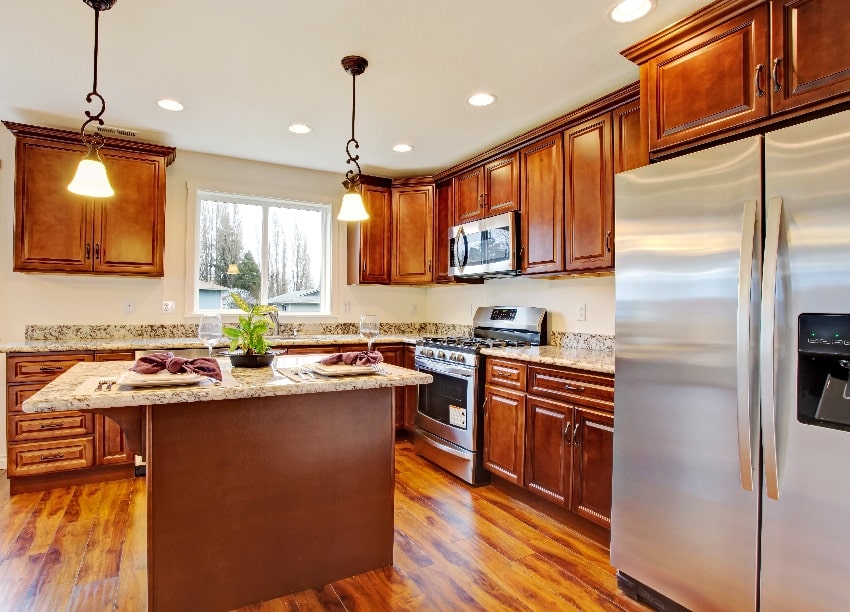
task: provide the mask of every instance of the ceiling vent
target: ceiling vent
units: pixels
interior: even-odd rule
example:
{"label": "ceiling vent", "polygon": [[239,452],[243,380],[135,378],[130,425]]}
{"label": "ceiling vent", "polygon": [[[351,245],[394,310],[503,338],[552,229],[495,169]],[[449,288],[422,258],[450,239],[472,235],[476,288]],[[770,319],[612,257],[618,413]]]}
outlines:
{"label": "ceiling vent", "polygon": [[97,132],[103,135],[114,136],[118,136],[126,138],[135,138],[139,137],[139,133],[135,130],[113,126],[103,125],[96,128]]}

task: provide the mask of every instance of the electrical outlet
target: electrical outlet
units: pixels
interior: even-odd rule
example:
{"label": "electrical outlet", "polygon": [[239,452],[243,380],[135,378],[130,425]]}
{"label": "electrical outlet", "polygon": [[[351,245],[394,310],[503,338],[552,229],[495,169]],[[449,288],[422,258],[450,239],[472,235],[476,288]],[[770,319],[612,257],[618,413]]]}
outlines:
{"label": "electrical outlet", "polygon": [[347,314],[350,313],[351,308],[351,304],[349,301],[345,301],[343,305],[343,312]]}
{"label": "electrical outlet", "polygon": [[576,321],[586,321],[586,304],[576,304],[576,311],[575,309],[576,317]]}
{"label": "electrical outlet", "polygon": [[175,301],[162,301],[162,313],[174,313],[176,309],[176,305]]}
{"label": "electrical outlet", "polygon": [[136,305],[134,300],[128,299],[124,301],[123,309],[125,314],[135,314],[136,310]]}

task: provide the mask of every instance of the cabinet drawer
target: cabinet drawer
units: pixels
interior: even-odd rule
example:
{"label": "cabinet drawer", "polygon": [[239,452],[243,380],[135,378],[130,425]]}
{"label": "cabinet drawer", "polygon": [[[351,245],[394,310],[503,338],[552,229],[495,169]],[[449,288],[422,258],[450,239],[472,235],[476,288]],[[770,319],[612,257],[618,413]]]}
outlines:
{"label": "cabinet drawer", "polygon": [[60,437],[81,436],[93,433],[93,420],[92,415],[74,411],[65,411],[53,413],[27,414],[15,414],[9,415],[7,433],[9,442],[18,442],[51,439]]}
{"label": "cabinet drawer", "polygon": [[22,412],[22,403],[27,399],[33,395],[45,385],[42,383],[28,383],[24,384],[7,385],[7,412]]}
{"label": "cabinet drawer", "polygon": [[9,446],[8,469],[8,476],[12,477],[42,474],[91,467],[94,462],[94,451],[93,436],[46,442],[36,442]]}
{"label": "cabinet drawer", "polygon": [[48,382],[65,372],[78,362],[93,362],[93,355],[84,353],[73,354],[51,355],[40,354],[24,355],[7,355],[7,383],[18,382]]}
{"label": "cabinet drawer", "polygon": [[531,366],[528,375],[528,393],[572,403],[613,411],[614,391],[614,378],[608,375]]}
{"label": "cabinet drawer", "polygon": [[486,383],[523,391],[525,391],[527,366],[522,363],[497,359],[492,359],[488,357],[486,360]]}

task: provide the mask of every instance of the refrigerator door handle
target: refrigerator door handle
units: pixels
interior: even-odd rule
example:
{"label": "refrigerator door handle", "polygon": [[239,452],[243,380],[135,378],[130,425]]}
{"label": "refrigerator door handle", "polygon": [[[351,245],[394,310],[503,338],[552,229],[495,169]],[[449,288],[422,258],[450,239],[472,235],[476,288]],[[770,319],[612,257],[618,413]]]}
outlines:
{"label": "refrigerator door handle", "polygon": [[777,275],[780,228],[783,202],[781,198],[770,198],[767,203],[765,217],[764,257],[761,314],[760,365],[760,384],[763,431],[763,449],[765,480],[768,498],[779,500],[779,472],[777,452],[776,411],[774,344],[775,329],[776,283]]}
{"label": "refrigerator door handle", "polygon": [[751,200],[744,203],[738,282],[737,333],[737,353],[736,357],[737,379],[737,419],[738,445],[741,485],[744,490],[753,492],[753,474],[755,470],[753,463],[753,450],[752,435],[759,430],[758,417],[751,418],[751,382],[750,378],[751,368],[751,299],[753,279],[753,265],[757,201]]}

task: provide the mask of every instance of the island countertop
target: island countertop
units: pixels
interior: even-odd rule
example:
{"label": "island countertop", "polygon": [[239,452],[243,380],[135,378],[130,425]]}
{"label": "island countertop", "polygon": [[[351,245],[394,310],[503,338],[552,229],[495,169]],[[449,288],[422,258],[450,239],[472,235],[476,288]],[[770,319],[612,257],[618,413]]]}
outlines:
{"label": "island countertop", "polygon": [[431,383],[433,379],[431,375],[383,363],[380,373],[359,376],[329,377],[316,376],[314,380],[296,382],[283,373],[294,367],[318,361],[325,355],[277,356],[272,367],[250,368],[232,368],[229,359],[218,359],[224,379],[220,385],[207,381],[191,385],[160,387],[134,387],[113,385],[111,390],[95,391],[97,379],[101,377],[119,377],[133,365],[133,361],[95,362],[78,363],[22,403],[24,412],[50,412],[64,410],[82,410],[118,407],[280,396],[367,389],[373,389]]}

